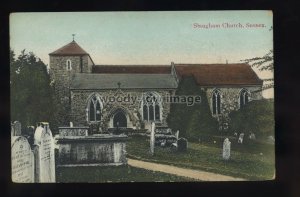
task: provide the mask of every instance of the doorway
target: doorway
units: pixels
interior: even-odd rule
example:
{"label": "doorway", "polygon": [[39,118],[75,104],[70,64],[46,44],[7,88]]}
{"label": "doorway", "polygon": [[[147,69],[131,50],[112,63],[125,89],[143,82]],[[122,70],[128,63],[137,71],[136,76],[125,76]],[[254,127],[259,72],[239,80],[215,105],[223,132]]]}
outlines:
{"label": "doorway", "polygon": [[114,115],[113,122],[114,129],[115,128],[127,128],[127,118],[124,113],[125,112],[119,111]]}

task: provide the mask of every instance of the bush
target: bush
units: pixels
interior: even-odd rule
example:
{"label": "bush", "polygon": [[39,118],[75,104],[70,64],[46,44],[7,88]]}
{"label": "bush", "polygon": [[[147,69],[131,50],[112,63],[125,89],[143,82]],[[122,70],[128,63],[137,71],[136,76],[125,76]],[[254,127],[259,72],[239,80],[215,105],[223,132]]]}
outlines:
{"label": "bush", "polygon": [[242,132],[247,133],[252,132],[256,135],[259,136],[263,136],[274,135],[275,124],[274,117],[274,100],[272,99],[264,99],[262,100],[252,101],[239,110],[238,111],[234,111],[229,114],[230,119],[231,117],[231,122],[229,127],[232,132],[238,132],[238,133]]}
{"label": "bush", "polygon": [[195,79],[191,76],[185,77],[180,81],[179,86],[176,92],[176,95],[201,95],[201,103],[193,106],[188,106],[184,104],[171,104],[171,108],[170,113],[167,120],[168,124],[172,129],[173,131],[180,130],[180,136],[188,138],[189,140],[193,140],[198,139],[201,134],[206,133],[206,134],[215,133],[217,130],[217,120],[212,117],[209,107],[205,91],[200,88],[196,83]]}

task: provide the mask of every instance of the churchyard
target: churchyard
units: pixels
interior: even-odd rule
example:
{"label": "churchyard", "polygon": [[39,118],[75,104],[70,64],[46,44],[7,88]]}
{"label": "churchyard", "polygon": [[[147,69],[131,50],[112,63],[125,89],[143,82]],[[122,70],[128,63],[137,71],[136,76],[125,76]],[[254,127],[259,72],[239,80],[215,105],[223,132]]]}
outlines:
{"label": "churchyard", "polygon": [[155,147],[155,153],[153,156],[148,154],[147,150],[149,150],[147,141],[150,141],[145,137],[140,137],[134,136],[128,142],[127,147],[128,157],[141,160],[148,161],[186,168],[206,171],[220,174],[229,175],[235,177],[240,177],[249,180],[264,180],[273,178],[275,167],[275,159],[274,144],[270,144],[258,142],[249,142],[246,144],[237,144],[238,139],[232,138],[231,149],[231,155],[229,160],[224,160],[222,157],[223,137],[212,137],[208,140],[204,142],[188,142],[188,148],[186,152],[177,152],[167,148],[159,147]]}
{"label": "churchyard", "polygon": [[29,135],[22,136],[21,124],[17,121],[12,124],[11,132],[12,138],[12,181],[17,183],[30,182],[119,182],[185,182],[207,180],[201,177],[195,178],[180,174],[163,172],[163,170],[150,170],[142,166],[132,166],[127,160],[150,162],[150,164],[163,164],[172,168],[172,166],[182,169],[201,171],[247,180],[269,180],[274,178],[275,166],[274,144],[255,140],[250,137],[244,139],[243,134],[230,136],[204,136],[197,141],[188,141],[184,138],[179,138],[179,132],[172,133],[168,128],[156,128],[154,122],[151,126],[151,132],[146,135],[132,134],[127,135],[123,134],[116,135],[112,134],[98,134],[88,135],[88,127],[73,127],[72,123],[69,127],[60,127],[58,136],[53,137],[48,123],[44,122],[38,123],[35,130],[33,126],[27,127],[26,131]]}

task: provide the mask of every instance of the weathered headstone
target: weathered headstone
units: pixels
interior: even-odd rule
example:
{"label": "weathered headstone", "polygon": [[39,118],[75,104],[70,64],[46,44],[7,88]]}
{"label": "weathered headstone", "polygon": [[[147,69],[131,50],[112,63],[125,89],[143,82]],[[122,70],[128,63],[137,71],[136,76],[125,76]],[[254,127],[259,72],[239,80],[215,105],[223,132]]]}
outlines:
{"label": "weathered headstone", "polygon": [[38,126],[35,131],[34,138],[34,142],[35,148],[34,146],[35,162],[35,178],[36,182],[55,182],[55,163],[54,144],[54,140],[48,123],[42,122],[44,123],[39,123]]}
{"label": "weathered headstone", "polygon": [[228,138],[226,138],[223,143],[223,153],[222,155],[224,160],[229,160],[230,158],[231,143]]}
{"label": "weathered headstone", "polygon": [[156,123],[152,122],[151,127],[150,142],[150,154],[152,154],[153,156],[154,152],[155,140],[155,124]]}
{"label": "weathered headstone", "polygon": [[250,133],[249,138],[251,140],[255,140],[256,138],[256,137],[254,133]]}
{"label": "weathered headstone", "polygon": [[183,138],[179,138],[179,140],[177,142],[177,149],[179,152],[183,152],[187,151],[188,146],[188,142],[187,139]]}
{"label": "weathered headstone", "polygon": [[238,143],[242,144],[243,143],[244,133],[242,133],[239,135],[238,142]]}
{"label": "weathered headstone", "polygon": [[11,125],[11,136],[14,136],[15,131],[14,130],[14,126],[12,122]]}
{"label": "weathered headstone", "polygon": [[175,134],[176,139],[178,140],[179,138],[179,130],[177,130]]}
{"label": "weathered headstone", "polygon": [[11,139],[11,152],[12,172],[12,181],[18,183],[33,183],[34,181],[34,157],[30,145],[25,137],[21,136],[12,136]]}
{"label": "weathered headstone", "polygon": [[21,132],[22,134],[21,129],[21,123],[19,121],[15,121],[13,124],[13,132],[12,136],[21,136]]}

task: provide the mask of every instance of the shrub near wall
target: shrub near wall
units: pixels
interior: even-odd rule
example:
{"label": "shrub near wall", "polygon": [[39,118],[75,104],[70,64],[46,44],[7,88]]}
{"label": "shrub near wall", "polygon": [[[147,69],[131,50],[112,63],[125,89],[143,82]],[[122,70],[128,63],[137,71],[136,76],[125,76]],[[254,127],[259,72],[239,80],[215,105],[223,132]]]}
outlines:
{"label": "shrub near wall", "polygon": [[274,117],[274,100],[272,99],[264,99],[262,100],[258,100],[249,102],[249,103],[242,108],[240,110],[231,112],[229,116],[231,118],[231,122],[229,126],[231,131],[240,133],[243,132],[247,134],[252,131],[256,136],[263,136],[274,135],[275,124]]}
{"label": "shrub near wall", "polygon": [[176,92],[176,95],[201,95],[201,103],[193,106],[188,106],[184,104],[171,104],[171,109],[170,113],[168,117],[168,124],[172,129],[173,131],[180,130],[180,136],[188,138],[190,140],[197,140],[203,134],[213,134],[218,131],[217,126],[217,120],[212,117],[211,112],[209,108],[208,101],[205,93],[196,83],[193,77],[192,76],[188,77],[185,77],[180,81],[178,89]]}

